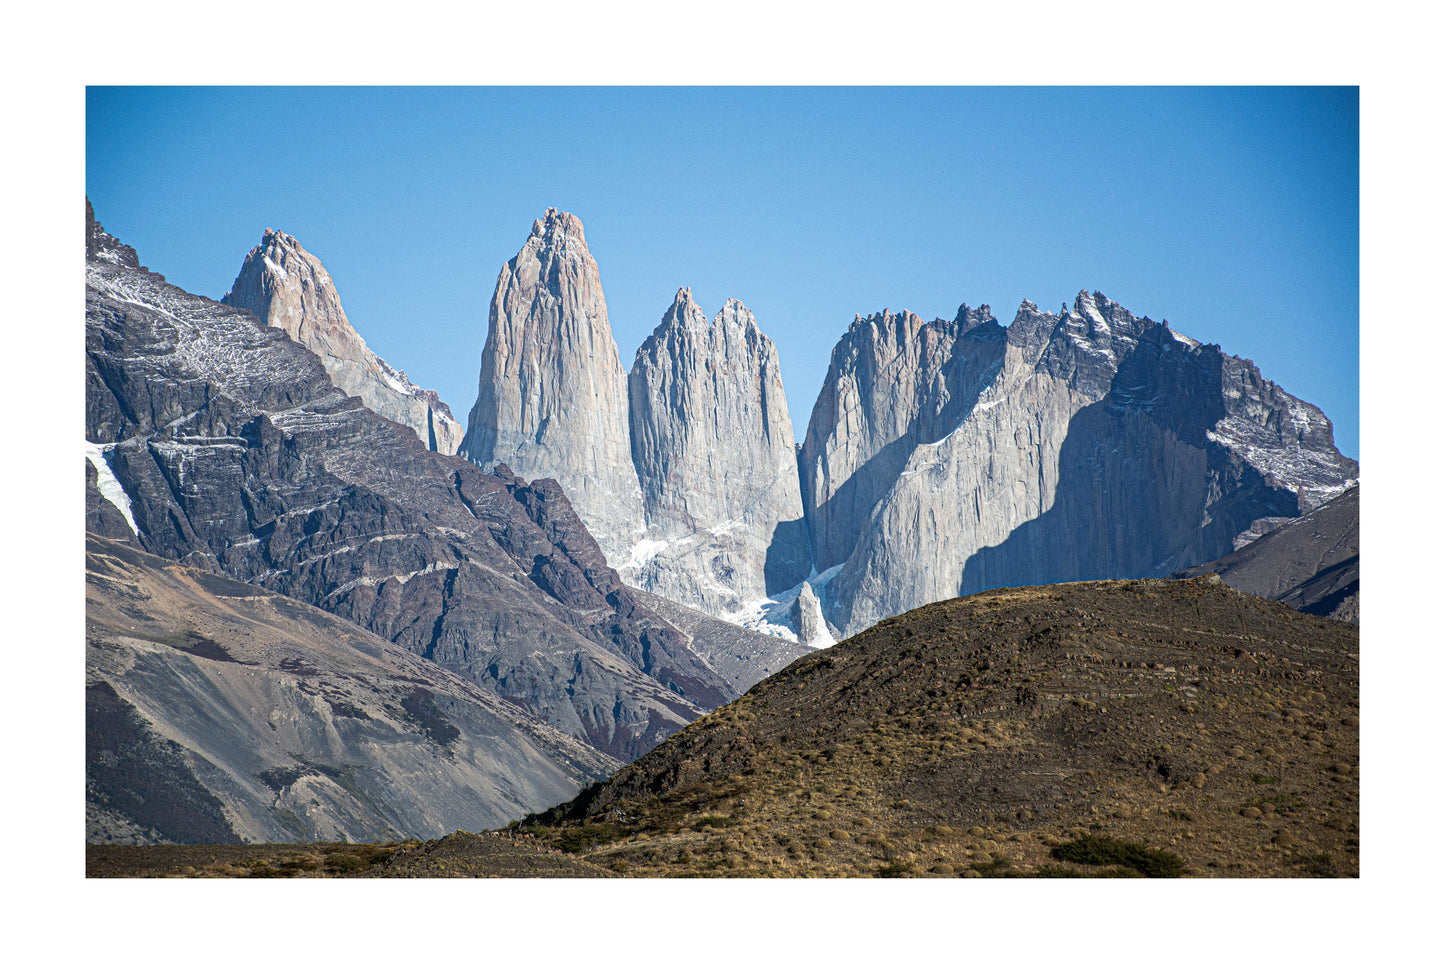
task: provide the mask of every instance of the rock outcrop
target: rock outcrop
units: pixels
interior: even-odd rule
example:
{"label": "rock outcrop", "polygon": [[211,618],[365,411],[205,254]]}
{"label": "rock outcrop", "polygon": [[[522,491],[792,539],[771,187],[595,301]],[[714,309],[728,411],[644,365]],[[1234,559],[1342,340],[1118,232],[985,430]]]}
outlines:
{"label": "rock outcrop", "polygon": [[412,429],[430,450],[454,455],[463,437],[463,428],[435,392],[413,385],[403,372],[393,368],[371,351],[347,319],[331,277],[319,260],[289,235],[267,227],[260,243],[249,252],[231,289],[222,297],[222,303],[248,309],[269,325],[284,330],[294,340],[317,353],[333,383],[377,413]]}
{"label": "rock outcrop", "polygon": [[642,490],[647,531],[621,572],[635,585],[706,612],[734,615],[798,583],[809,575],[810,561],[798,479],[795,444],[775,347],[746,307],[731,298],[710,323],[684,287],[656,329],[641,345],[629,376],[632,458]]}
{"label": "rock outcrop", "polygon": [[520,252],[502,268],[490,306],[487,337],[482,351],[478,399],[470,414],[466,435],[458,454],[487,469],[503,462],[523,478],[551,478],[557,481],[614,566],[626,560],[643,527],[642,497],[631,459],[627,402],[627,381],[610,328],[598,268],[587,247],[581,222],[571,214],[550,208],[536,223]]}
{"label": "rock outcrop", "polygon": [[790,619],[799,639],[805,643],[817,645],[821,648],[832,644],[833,640],[827,632],[822,614],[820,601],[809,583],[803,582],[790,610]]}
{"label": "rock outcrop", "polygon": [[923,325],[910,314],[859,319],[841,341],[810,423],[802,471],[817,566],[840,567],[824,592],[826,617],[843,636],[921,604],[998,586],[1160,575],[1219,556],[1263,529],[1309,510],[1344,489],[1359,467],[1336,451],[1328,418],[1262,377],[1254,365],[1132,314],[1100,293],[1079,292],[1072,310],[1045,314],[1026,301],[1007,330],[980,312],[961,310],[955,322]]}
{"label": "rock outcrop", "polygon": [[465,460],[429,451],[411,430],[380,416],[332,384],[318,356],[247,311],[187,293],[150,274],[105,258],[87,261],[87,441],[95,450],[86,467],[96,478],[86,517],[109,535],[130,534],[142,550],[314,604],[472,681],[616,759],[629,759],[737,693],[703,656],[711,637],[683,632],[650,606],[648,596],[622,583],[554,481],[523,482],[501,467],[491,476]]}

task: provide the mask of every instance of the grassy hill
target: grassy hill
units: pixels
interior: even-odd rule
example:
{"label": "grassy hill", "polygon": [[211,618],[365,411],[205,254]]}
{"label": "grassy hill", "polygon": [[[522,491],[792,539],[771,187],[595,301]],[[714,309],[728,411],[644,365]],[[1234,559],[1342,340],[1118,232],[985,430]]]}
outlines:
{"label": "grassy hill", "polygon": [[1208,576],[1188,581],[1113,581],[998,590],[920,608],[795,663],[563,806],[528,819],[523,827],[545,841],[618,873],[649,876],[973,876],[1030,875],[1350,876],[1358,874],[1358,629],[1231,590]]}

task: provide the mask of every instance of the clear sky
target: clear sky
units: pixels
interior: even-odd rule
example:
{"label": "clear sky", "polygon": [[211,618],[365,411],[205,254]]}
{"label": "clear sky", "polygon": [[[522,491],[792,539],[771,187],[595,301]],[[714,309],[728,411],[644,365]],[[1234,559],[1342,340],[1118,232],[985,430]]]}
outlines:
{"label": "clear sky", "polygon": [[988,304],[1006,325],[1024,298],[1052,311],[1085,287],[1258,364],[1266,377],[1325,410],[1344,454],[1359,456],[1359,100],[1357,88],[807,88],[89,88],[86,94],[86,190],[105,228],[136,248],[143,263],[190,291],[219,299],[268,225],[290,233],[327,265],[351,321],[377,354],[444,398],[463,422],[474,402],[490,297],[500,268],[521,247],[535,218],[552,205],[580,216],[600,272],[624,368],[684,284],[711,317],[730,296],[744,301],[777,344],[796,435],[802,438],[834,345],[856,313],[908,309],[926,318],[953,316],[960,304]]}

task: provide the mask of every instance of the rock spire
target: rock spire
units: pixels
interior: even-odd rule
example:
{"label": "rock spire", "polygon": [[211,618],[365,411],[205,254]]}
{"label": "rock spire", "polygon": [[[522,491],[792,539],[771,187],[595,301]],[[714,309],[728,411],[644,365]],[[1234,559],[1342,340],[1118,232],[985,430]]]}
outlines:
{"label": "rock spire", "polygon": [[681,290],[657,327],[639,349],[629,376],[632,453],[644,500],[647,532],[623,573],[648,590],[719,615],[740,612],[805,579],[810,569],[793,434],[775,347],[743,303],[730,298],[710,322],[686,287]]}
{"label": "rock spire", "polygon": [[413,430],[430,450],[454,455],[463,435],[462,427],[435,392],[413,385],[403,372],[393,368],[371,351],[347,319],[333,281],[321,262],[288,234],[267,227],[260,244],[251,249],[222,303],[248,309],[270,326],[285,330],[293,339],[318,354],[337,388],[359,397],[368,408]]}
{"label": "rock spire", "polygon": [[641,494],[631,458],[627,403],[627,379],[611,331],[597,263],[588,250],[580,219],[551,207],[535,222],[524,246],[501,270],[489,310],[488,331],[481,359],[478,399],[470,414],[466,436],[458,453],[486,469],[503,462],[522,479],[554,478],[559,484],[612,563],[625,559],[643,526]]}

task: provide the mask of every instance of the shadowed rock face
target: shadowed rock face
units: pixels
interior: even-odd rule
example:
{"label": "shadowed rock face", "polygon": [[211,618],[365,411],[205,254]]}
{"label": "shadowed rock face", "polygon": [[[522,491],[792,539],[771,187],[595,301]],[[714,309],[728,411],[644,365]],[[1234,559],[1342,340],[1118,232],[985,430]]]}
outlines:
{"label": "shadowed rock face", "polygon": [[955,428],[999,369],[1004,349],[1004,334],[986,305],[975,310],[962,305],[954,320],[926,323],[910,312],[857,316],[833,351],[828,373],[815,405],[801,455],[803,489],[816,568],[822,571],[844,562],[875,507],[893,485],[912,451],[919,445],[936,443]]}
{"label": "shadowed rock face", "polygon": [[463,428],[435,392],[414,386],[403,372],[392,368],[369,349],[347,319],[331,277],[319,261],[288,234],[266,228],[261,243],[249,252],[231,289],[222,299],[222,303],[248,309],[270,326],[279,328],[318,355],[333,383],[348,394],[358,396],[368,408],[413,430],[429,449],[453,455],[463,438]]}
{"label": "shadowed rock face", "polygon": [[1216,572],[1230,588],[1283,602],[1303,612],[1359,623],[1359,485],[1355,486],[1296,520],[1287,522],[1237,550],[1211,562],[1175,574],[1182,579]]}
{"label": "shadowed rock face", "polygon": [[621,583],[556,483],[486,475],[474,464],[428,451],[412,431],[376,414],[333,386],[318,356],[246,311],[186,293],[155,276],[108,259],[87,262],[87,440],[104,458],[87,463],[96,474],[93,525],[115,536],[131,525],[100,484],[100,465],[127,498],[136,541],[145,551],[266,588],[318,606],[459,674],[618,759],[632,758],[704,711],[737,694],[700,656],[709,639],[684,633],[650,608],[646,596]]}
{"label": "shadowed rock face", "polygon": [[955,322],[923,325],[910,314],[859,319],[839,344],[804,447],[804,489],[817,566],[841,566],[826,587],[824,613],[844,636],[920,604],[1001,586],[1113,577],[1158,576],[1213,557],[1341,492],[1359,467],[1335,450],[1328,418],[1260,376],[1254,365],[1134,316],[1099,293],[1080,292],[1071,311],[1044,313],[1026,301],[1006,331],[980,312],[961,311]]}
{"label": "shadowed rock face", "polygon": [[639,349],[629,377],[632,456],[641,485],[648,532],[622,574],[644,589],[712,613],[729,613],[801,582],[809,573],[809,555],[798,480],[795,446],[775,346],[760,330],[750,310],[731,299],[710,323],[684,287],[660,324]]}
{"label": "shadowed rock face", "polygon": [[613,565],[625,560],[643,525],[641,493],[631,459],[627,405],[627,380],[609,324],[597,265],[587,248],[581,222],[570,214],[550,208],[534,225],[521,251],[502,268],[491,304],[487,336],[482,355],[478,395],[459,454],[486,469],[503,462],[523,478],[556,478]]}
{"label": "shadowed rock face", "polygon": [[558,802],[613,770],[618,762],[540,722],[519,707],[347,621],[260,588],[164,560],[91,534],[87,536],[87,841],[200,843],[433,837],[460,827],[475,831],[499,826],[545,803]]}

